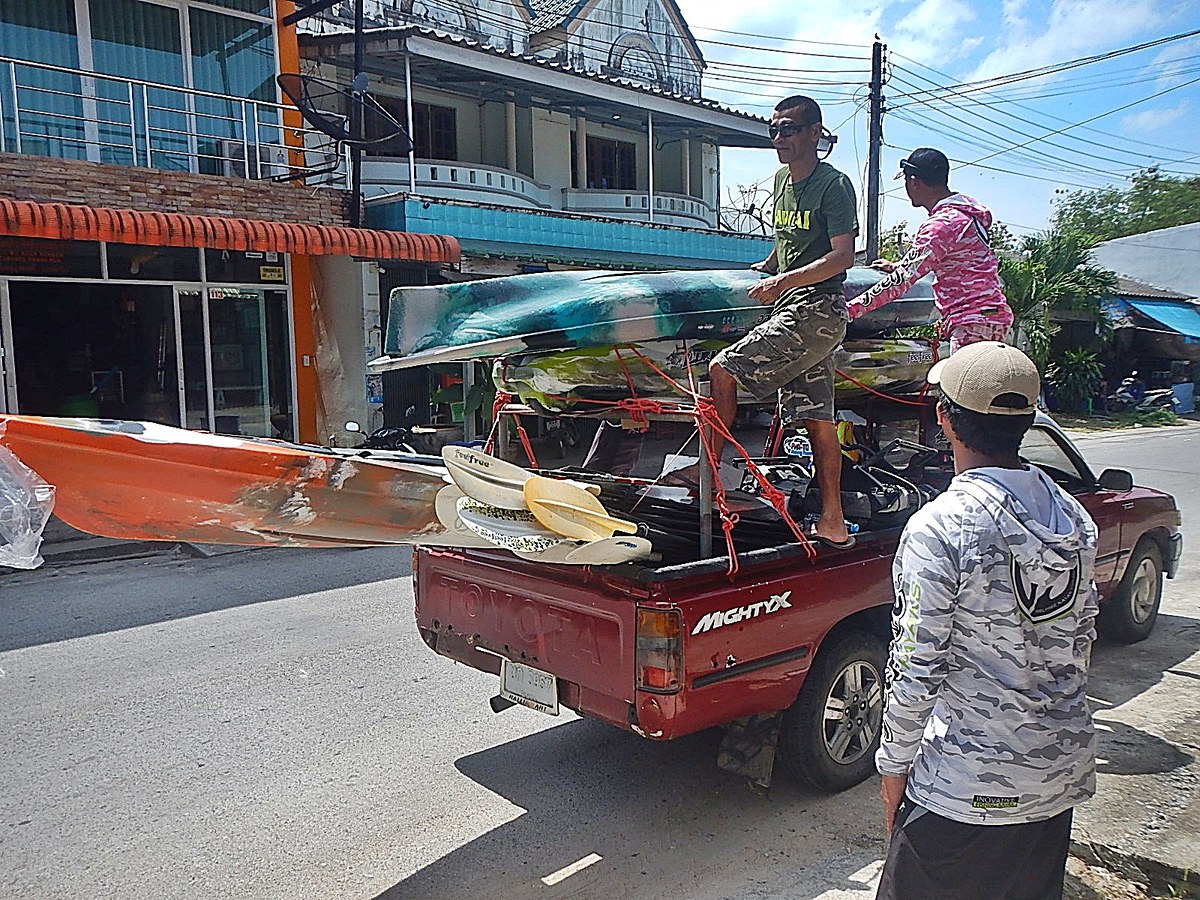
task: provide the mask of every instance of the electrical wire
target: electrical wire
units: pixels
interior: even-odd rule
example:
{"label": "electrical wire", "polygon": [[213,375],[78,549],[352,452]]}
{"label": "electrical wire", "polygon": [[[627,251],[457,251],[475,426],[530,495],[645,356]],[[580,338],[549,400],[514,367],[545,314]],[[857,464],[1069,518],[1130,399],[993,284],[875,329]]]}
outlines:
{"label": "electrical wire", "polygon": [[[966,82],[955,86],[955,90],[960,94],[989,89],[1076,68],[1200,35],[1200,28],[1191,31],[1168,36],[1107,52],[1078,58],[1064,62],[972,82]],[[910,101],[900,107],[929,102],[945,89],[929,89],[906,95]]]}
{"label": "electrical wire", "polygon": [[[1005,102],[1003,98],[998,98],[993,94],[988,94],[989,100],[985,101],[969,95],[962,95],[954,90],[954,96],[960,96],[963,100],[987,109],[991,112],[997,112],[1009,118],[1025,124],[1037,124],[1005,110],[996,108],[998,102]],[[1105,149],[1110,153],[1103,157],[1093,157],[1103,159],[1110,159],[1113,151],[1112,142],[1104,143],[1077,136],[1070,136],[1071,140]],[[1171,159],[1163,160],[1157,155],[1146,153],[1139,153],[1135,151],[1128,151],[1127,155],[1141,156],[1158,161],[1181,163],[1189,162],[1189,159]],[[1030,106],[1013,101],[1006,101],[1014,103],[1018,107],[1060,122],[1070,122],[1060,117],[1042,113]],[[901,66],[900,70],[931,84],[936,84],[934,80]],[[1116,85],[1105,84],[1094,79],[1089,79],[1089,85],[1088,92],[1094,93],[1097,88]],[[1093,129],[1086,129],[1124,142],[1129,139],[1110,134]],[[1165,147],[1159,145],[1147,144],[1149,146],[1167,150],[1171,152],[1187,152]],[[960,109],[964,108],[947,98],[942,101]],[[1152,79],[1138,79],[1136,82],[1132,81],[1121,84],[1132,84],[1150,80],[1157,80],[1157,75]],[[1002,126],[1019,133],[1019,130],[1008,126]],[[921,66],[936,72],[928,66]],[[1062,146],[1048,141],[1054,146]],[[910,86],[919,87],[909,82]],[[1200,66],[1195,70],[1200,72]],[[1071,151],[1081,153],[1084,151],[1075,151]],[[1072,148],[1061,148],[1070,150]],[[945,74],[939,72],[936,74]]]}
{"label": "electrical wire", "polygon": [[[1001,146],[991,146],[986,149],[1003,151],[1009,140],[990,130],[990,126],[1004,129],[1022,137],[1037,140],[1038,136],[1013,126],[1000,123],[971,109],[965,108],[961,105],[947,101],[945,102],[953,108],[984,122],[989,128],[982,127],[959,117],[945,110],[930,107],[926,110],[944,116],[964,126],[1001,142]],[[1046,139],[1045,143],[1065,152],[1118,165],[1122,167],[1146,168],[1145,156],[1137,161],[1126,163],[1116,157],[1121,151],[1115,150],[1104,156]],[[1111,176],[1115,173],[1107,169],[1100,169],[1095,166],[1055,157],[1055,160],[1064,166],[1083,171],[1088,171]],[[1024,123],[1020,118],[1004,111],[998,111],[1008,116]],[[1185,177],[1193,173],[1184,172],[1171,172]],[[1044,154],[1033,152],[1033,158],[1039,158]],[[897,79],[902,83],[912,83],[902,78]]]}

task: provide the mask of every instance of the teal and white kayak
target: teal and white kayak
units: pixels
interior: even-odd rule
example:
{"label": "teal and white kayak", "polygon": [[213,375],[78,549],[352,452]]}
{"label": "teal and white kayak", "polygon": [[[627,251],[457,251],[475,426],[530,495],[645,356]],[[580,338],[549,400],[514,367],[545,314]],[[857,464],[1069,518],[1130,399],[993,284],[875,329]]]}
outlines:
{"label": "teal and white kayak", "polygon": [[[664,340],[736,340],[769,315],[769,310],[748,298],[748,290],[764,276],[748,269],[644,273],[604,271],[548,272],[434,286],[398,288],[391,294],[384,356],[370,363],[371,370],[384,371],[442,362],[488,359],[511,354]],[[921,281],[906,296],[852,323],[850,335],[875,334],[890,328],[931,323],[936,317],[929,282]],[[848,271],[846,297],[856,296],[883,277],[877,270],[856,267]]]}

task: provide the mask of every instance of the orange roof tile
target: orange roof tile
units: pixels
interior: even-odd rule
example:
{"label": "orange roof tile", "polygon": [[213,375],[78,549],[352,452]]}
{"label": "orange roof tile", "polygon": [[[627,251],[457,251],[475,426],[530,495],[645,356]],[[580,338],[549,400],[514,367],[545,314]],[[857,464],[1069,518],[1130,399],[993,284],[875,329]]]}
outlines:
{"label": "orange roof tile", "polygon": [[306,255],[345,255],[373,259],[397,259],[436,263],[457,263],[462,255],[457,239],[448,236],[332,226],[307,225],[256,220],[0,199],[0,235],[67,240],[93,241],[160,246],[191,247],[248,251],[270,251]]}

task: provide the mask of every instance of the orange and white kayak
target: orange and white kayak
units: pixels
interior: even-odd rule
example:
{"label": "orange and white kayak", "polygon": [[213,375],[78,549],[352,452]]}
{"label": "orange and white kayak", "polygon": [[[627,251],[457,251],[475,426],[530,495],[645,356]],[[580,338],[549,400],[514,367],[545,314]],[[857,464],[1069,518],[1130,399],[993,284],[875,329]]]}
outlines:
{"label": "orange and white kayak", "polygon": [[455,543],[436,516],[435,496],[447,483],[440,459],[371,451],[365,455],[321,447],[184,430],[155,423],[109,420],[0,415],[0,442],[56,489],[55,513],[69,525],[85,532],[119,539],[294,547],[366,546],[406,543]]}

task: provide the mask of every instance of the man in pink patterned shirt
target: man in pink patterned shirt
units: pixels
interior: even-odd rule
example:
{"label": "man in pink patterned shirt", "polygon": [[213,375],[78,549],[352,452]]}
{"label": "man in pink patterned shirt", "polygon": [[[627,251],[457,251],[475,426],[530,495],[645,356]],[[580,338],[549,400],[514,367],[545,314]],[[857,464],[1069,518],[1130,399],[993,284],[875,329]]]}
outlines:
{"label": "man in pink patterned shirt", "polygon": [[899,164],[912,205],[926,209],[930,216],[918,229],[910,249],[897,264],[879,259],[874,265],[889,274],[876,285],[847,303],[851,321],[901,296],[920,278],[933,271],[935,301],[943,319],[943,331],[949,336],[952,353],[965,345],[986,340],[1004,341],[1014,317],[1001,289],[997,258],[990,245],[991,212],[971,197],[951,191],[948,186],[949,162],[944,154],[933,148],[918,148]]}

